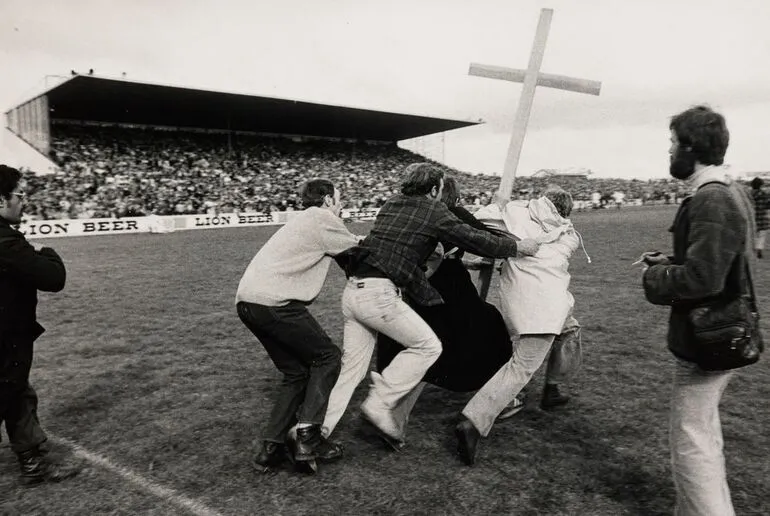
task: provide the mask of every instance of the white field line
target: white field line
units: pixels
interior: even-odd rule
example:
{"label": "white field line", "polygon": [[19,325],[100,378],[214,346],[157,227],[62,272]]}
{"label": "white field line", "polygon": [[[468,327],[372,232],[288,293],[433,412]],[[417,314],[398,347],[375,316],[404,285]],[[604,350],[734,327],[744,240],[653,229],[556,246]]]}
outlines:
{"label": "white field line", "polygon": [[180,494],[172,489],[161,486],[124,467],[117,464],[108,458],[89,451],[73,441],[66,438],[49,436],[50,438],[63,444],[72,449],[74,455],[114,473],[145,491],[177,507],[197,516],[223,516],[218,512],[209,508],[202,503]]}

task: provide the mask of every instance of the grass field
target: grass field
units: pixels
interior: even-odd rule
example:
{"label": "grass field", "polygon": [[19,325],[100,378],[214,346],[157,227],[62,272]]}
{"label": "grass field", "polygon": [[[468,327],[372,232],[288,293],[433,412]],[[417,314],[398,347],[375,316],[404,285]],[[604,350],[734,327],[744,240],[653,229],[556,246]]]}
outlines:
{"label": "grass field", "polygon": [[[313,514],[393,514],[640,515],[671,514],[673,500],[667,449],[667,413],[672,359],[665,347],[667,309],[647,304],[641,290],[639,268],[629,265],[644,249],[670,250],[668,228],[675,212],[671,206],[573,214],[593,263],[576,252],[571,267],[577,315],[584,327],[585,362],[581,373],[568,388],[575,398],[562,412],[541,412],[534,398],[520,415],[495,427],[480,449],[477,466],[466,468],[454,454],[453,425],[468,396],[428,387],[414,410],[404,451],[398,455],[358,436],[358,405],[366,389],[360,387],[336,435],[347,447],[344,461],[324,467],[314,478],[283,471],[271,477],[253,474],[248,461],[253,440],[257,438],[279,376],[260,346],[236,317],[233,298],[243,269],[274,228],[190,231],[163,235],[110,236],[49,240],[68,263],[68,285],[62,293],[41,295],[39,318],[48,331],[38,342],[32,380],[41,397],[41,420],[50,434],[66,438],[157,485],[200,503],[214,514],[234,515]],[[735,376],[723,398],[722,417],[729,479],[738,515],[770,515],[769,423],[770,419],[770,356]],[[80,476],[63,484],[24,489],[16,485],[16,463],[5,441],[0,449],[0,495],[15,503],[23,514],[189,514],[185,510],[106,469],[90,464]],[[336,341],[341,342],[340,298],[344,277],[334,265],[326,287],[311,309]],[[759,263],[757,286],[765,322],[770,321],[770,263]],[[365,232],[368,226],[353,224],[353,232]],[[537,373],[535,386],[540,389],[543,373]],[[60,444],[53,451],[63,453],[67,447]]]}

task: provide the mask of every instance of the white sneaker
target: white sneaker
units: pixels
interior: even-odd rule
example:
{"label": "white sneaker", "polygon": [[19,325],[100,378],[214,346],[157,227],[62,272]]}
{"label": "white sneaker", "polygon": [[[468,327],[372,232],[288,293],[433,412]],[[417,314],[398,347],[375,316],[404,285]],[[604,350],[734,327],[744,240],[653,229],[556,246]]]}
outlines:
{"label": "white sneaker", "polygon": [[521,411],[525,406],[524,401],[517,396],[497,417],[497,421],[503,421],[515,415]]}

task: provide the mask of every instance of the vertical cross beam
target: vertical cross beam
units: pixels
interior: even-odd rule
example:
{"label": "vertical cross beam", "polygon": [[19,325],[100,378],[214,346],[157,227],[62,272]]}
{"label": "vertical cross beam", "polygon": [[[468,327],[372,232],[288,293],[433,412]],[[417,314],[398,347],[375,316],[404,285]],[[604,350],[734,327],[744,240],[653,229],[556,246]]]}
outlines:
{"label": "vertical cross beam", "polygon": [[[542,73],[540,71],[553,13],[553,9],[542,9],[527,69],[523,70],[471,63],[469,71],[469,75],[524,83],[515,118],[511,139],[497,196],[503,199],[510,199],[533,101],[537,85],[599,96],[601,86],[600,82]],[[481,297],[485,300],[490,285],[494,262],[480,268],[480,280],[479,289]]]}
{"label": "vertical cross beam", "polygon": [[549,9],[542,9],[530,57],[528,68],[524,70],[506,68],[498,66],[470,63],[469,75],[523,83],[523,88],[515,117],[513,130],[498,193],[504,199],[510,198],[533,101],[537,85],[541,86],[594,95],[599,95],[601,88],[600,82],[540,72],[553,11]]}
{"label": "vertical cross beam", "polygon": [[523,87],[514,121],[514,125],[500,185],[497,193],[504,199],[508,199],[511,195],[525,135],[537,84],[538,77],[544,54],[553,13],[553,9],[542,9],[539,20],[527,70],[524,79]]}

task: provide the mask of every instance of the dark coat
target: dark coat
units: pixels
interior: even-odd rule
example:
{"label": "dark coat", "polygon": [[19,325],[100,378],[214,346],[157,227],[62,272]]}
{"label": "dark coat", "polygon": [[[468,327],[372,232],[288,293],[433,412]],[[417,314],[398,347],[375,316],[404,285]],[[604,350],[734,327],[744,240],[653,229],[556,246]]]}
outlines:
{"label": "dark coat", "polygon": [[[504,320],[497,309],[480,298],[467,270],[459,259],[444,260],[429,280],[446,302],[437,306],[423,306],[411,304],[412,308],[426,321],[442,342],[442,352],[438,359],[425,374],[423,381],[457,392],[467,392],[479,390],[512,356],[512,346]],[[404,347],[380,332],[377,343],[377,369],[381,372]]]}
{"label": "dark coat", "polygon": [[[644,274],[643,283],[647,299],[654,304],[671,306],[668,336],[668,347],[676,356],[689,361],[695,361],[695,354],[692,329],[688,316],[693,307],[717,299],[721,296],[735,295],[737,289],[746,293],[748,285],[742,272],[742,260],[735,260],[741,253],[749,260],[752,253],[746,253],[748,224],[753,225],[753,220],[747,220],[743,215],[730,190],[738,194],[742,200],[743,206],[750,215],[752,208],[751,201],[744,189],[734,183],[730,188],[719,182],[710,182],[700,187],[694,195],[683,200],[670,230],[673,234],[674,255],[670,264],[651,266]],[[734,284],[733,293],[725,288]]]}
{"label": "dark coat", "polygon": [[[429,279],[431,286],[436,289],[444,300],[444,304],[433,306],[422,306],[410,302],[413,309],[427,322],[442,342],[442,353],[424,376],[423,381],[456,392],[468,392],[480,389],[512,356],[512,344],[504,321],[497,308],[481,299],[467,270],[460,259],[462,252],[458,252],[453,259],[445,259]],[[381,372],[404,347],[380,332],[377,343],[377,369]],[[451,208],[452,213],[464,222],[477,228],[501,235],[503,234],[487,228],[462,207]],[[447,252],[452,243],[442,242]]]}
{"label": "dark coat", "polygon": [[37,290],[56,292],[62,290],[65,284],[66,274],[64,264],[56,252],[46,246],[37,252],[26,240],[23,234],[11,227],[7,221],[0,217],[0,382],[25,384],[28,380],[33,354],[33,343],[45,330],[36,320]]}

